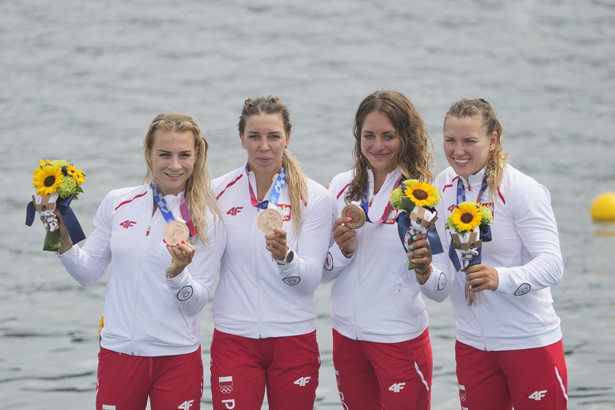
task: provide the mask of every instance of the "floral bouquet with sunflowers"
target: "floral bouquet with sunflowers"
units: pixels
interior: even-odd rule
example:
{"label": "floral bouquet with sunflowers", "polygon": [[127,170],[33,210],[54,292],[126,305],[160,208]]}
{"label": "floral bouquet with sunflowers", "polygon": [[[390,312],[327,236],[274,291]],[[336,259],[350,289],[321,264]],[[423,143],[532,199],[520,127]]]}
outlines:
{"label": "floral bouquet with sunflowers", "polygon": [[36,189],[36,194],[32,196],[32,201],[28,204],[26,212],[26,225],[31,226],[34,219],[34,214],[38,214],[47,232],[42,250],[56,251],[60,248],[59,227],[55,211],[59,209],[72,240],[75,244],[84,239],[85,236],[77,219],[70,207],[71,200],[77,199],[77,195],[83,192],[81,186],[85,181],[85,173],[64,160],[40,160],[40,166],[33,171],[33,184]]}
{"label": "floral bouquet with sunflowers", "polygon": [[480,263],[480,251],[483,241],[491,241],[491,236],[489,226],[493,219],[491,211],[486,207],[476,202],[471,201],[467,201],[456,205],[452,212],[447,218],[446,228],[451,232],[452,246],[455,249],[460,250],[465,267]]}
{"label": "floral bouquet with sunflowers", "polygon": [[[457,271],[470,266],[481,263],[481,258],[480,253],[483,242],[487,242],[491,240],[491,233],[489,225],[493,219],[491,211],[486,207],[476,202],[471,201],[467,201],[456,205],[451,214],[447,218],[446,228],[451,232],[451,247],[449,253]],[[473,295],[470,291],[470,286],[466,281],[465,290],[466,305],[470,306],[473,302]],[[454,249],[460,250],[462,263],[459,262]]]}
{"label": "floral bouquet with sunflowers", "polygon": [[[407,251],[408,246],[412,241],[412,237],[418,233],[427,234],[433,255],[442,252],[442,247],[436,230],[434,229],[437,218],[437,213],[434,206],[440,202],[440,197],[436,188],[431,184],[417,180],[412,179],[401,182],[400,186],[393,190],[390,197],[390,202],[393,207],[402,211],[397,215],[398,232],[405,250]],[[416,269],[425,270],[424,264],[420,264],[409,262],[408,270]]]}

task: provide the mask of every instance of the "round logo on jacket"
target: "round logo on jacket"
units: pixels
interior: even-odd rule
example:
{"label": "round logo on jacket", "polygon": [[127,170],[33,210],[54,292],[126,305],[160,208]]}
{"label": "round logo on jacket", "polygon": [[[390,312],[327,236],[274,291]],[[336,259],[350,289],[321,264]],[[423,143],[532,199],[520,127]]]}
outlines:
{"label": "round logo on jacket", "polygon": [[282,279],[284,283],[290,286],[294,286],[298,284],[300,281],[300,277],[298,276],[290,276]]}
{"label": "round logo on jacket", "polygon": [[514,295],[517,296],[521,296],[527,294],[531,289],[531,285],[528,283],[524,283],[515,291]]}
{"label": "round logo on jacket", "polygon": [[333,262],[333,258],[330,252],[328,252],[327,255],[325,262],[324,267],[325,270],[330,271],[332,270],[334,265]]}
{"label": "round logo on jacket", "polygon": [[441,273],[439,277],[438,284],[438,290],[441,290],[445,288],[447,284],[447,279],[445,274],[443,273]]}
{"label": "round logo on jacket", "polygon": [[177,293],[177,297],[179,301],[184,301],[190,298],[193,294],[193,287],[190,285],[186,285]]}

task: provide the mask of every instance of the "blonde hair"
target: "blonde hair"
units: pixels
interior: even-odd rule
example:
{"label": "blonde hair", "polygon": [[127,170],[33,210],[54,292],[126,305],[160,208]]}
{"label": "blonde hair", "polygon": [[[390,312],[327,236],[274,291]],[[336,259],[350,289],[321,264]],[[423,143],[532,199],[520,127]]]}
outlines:
{"label": "blonde hair", "polygon": [[490,137],[494,131],[497,135],[495,148],[490,153],[487,165],[487,181],[490,193],[489,197],[491,201],[495,200],[499,184],[503,176],[504,169],[508,162],[510,157],[504,150],[502,143],[503,128],[498,120],[494,109],[490,103],[484,99],[481,98],[477,99],[462,99],[453,104],[446,114],[444,124],[447,118],[451,116],[458,118],[481,116],[486,132],[486,137]]}
{"label": "blonde hair", "polygon": [[[308,195],[307,180],[301,169],[300,165],[295,156],[287,149],[285,149],[282,158],[282,165],[285,169],[286,173],[286,183],[288,187],[291,205],[291,213],[293,221],[293,225],[297,234],[300,232],[302,217],[302,210],[307,203]],[[245,100],[241,115],[238,123],[238,127],[240,134],[244,133],[247,120],[249,117],[262,114],[280,114],[284,129],[287,135],[291,132],[292,126],[288,109],[281,101],[278,97],[267,96],[269,97],[261,97],[254,100],[250,98]]]}
{"label": "blonde hair", "polygon": [[150,154],[154,144],[155,132],[159,130],[182,132],[192,132],[196,157],[192,174],[187,181],[185,191],[185,200],[197,232],[198,236],[205,247],[209,247],[210,239],[206,236],[207,228],[207,222],[206,213],[208,209],[214,216],[214,224],[221,216],[215,197],[210,186],[210,174],[206,165],[208,142],[202,137],[200,128],[192,118],[182,113],[158,114],[152,122],[144,139],[144,153],[147,166],[147,172],[144,180],[146,184],[153,180],[153,172]]}
{"label": "blonde hair", "polygon": [[428,182],[433,180],[431,169],[434,163],[433,156],[433,144],[422,119],[418,111],[410,101],[401,93],[391,90],[383,90],[372,93],[361,102],[356,112],[353,130],[355,144],[353,153],[354,161],[354,178],[345,196],[346,201],[356,201],[361,199],[368,183],[367,170],[370,165],[368,160],[362,152],[361,147],[361,134],[365,119],[371,112],[379,112],[385,115],[391,122],[395,129],[398,142],[398,147],[395,155],[396,165],[406,179],[418,179]]}

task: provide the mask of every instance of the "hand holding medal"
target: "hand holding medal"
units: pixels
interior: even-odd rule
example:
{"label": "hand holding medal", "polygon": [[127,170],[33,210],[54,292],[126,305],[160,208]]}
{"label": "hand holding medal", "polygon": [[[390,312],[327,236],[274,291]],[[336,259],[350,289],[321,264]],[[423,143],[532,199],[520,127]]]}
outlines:
{"label": "hand holding medal", "polygon": [[169,246],[176,246],[176,245],[186,241],[189,237],[189,231],[188,227],[185,222],[176,220],[168,223],[165,227],[163,231],[163,241]]}
{"label": "hand holding medal", "polygon": [[273,232],[273,228],[276,227],[281,228],[283,223],[283,217],[281,213],[276,209],[268,208],[259,213],[257,220],[257,226],[263,233],[267,234]]}
{"label": "hand holding medal", "polygon": [[[352,204],[348,204],[342,209],[341,216],[348,221],[343,223],[351,229],[357,229],[363,226],[366,220],[366,215],[364,210],[360,206]],[[352,218],[349,221],[348,218]]]}

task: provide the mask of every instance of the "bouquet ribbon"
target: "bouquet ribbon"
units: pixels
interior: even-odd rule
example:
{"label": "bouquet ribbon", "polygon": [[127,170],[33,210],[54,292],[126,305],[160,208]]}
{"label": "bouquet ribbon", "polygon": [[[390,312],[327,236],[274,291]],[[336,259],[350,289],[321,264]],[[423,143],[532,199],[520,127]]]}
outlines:
{"label": "bouquet ribbon", "polygon": [[[400,211],[397,217],[397,223],[398,233],[403,246],[406,251],[406,246],[404,242],[405,236],[411,225],[410,214],[408,211]],[[436,229],[432,229],[427,231],[427,237],[429,244],[431,248],[432,255],[442,253],[443,249],[439,236]]]}
{"label": "bouquet ribbon", "polygon": [[[451,243],[449,249],[449,257],[455,267],[458,272],[463,268],[455,249],[452,238]],[[480,234],[479,237],[482,242],[488,242],[492,240],[490,225],[480,225],[479,230]],[[480,246],[475,249],[478,253],[472,257],[472,258],[466,267],[482,263],[481,262],[481,250],[482,246]]]}
{"label": "bouquet ribbon", "polygon": [[[58,199],[56,203],[60,210],[62,217],[74,245],[75,244],[86,238],[85,235],[78,221],[76,216],[70,207],[70,204],[75,195],[73,194],[64,199]],[[35,215],[36,214],[33,201],[30,201],[27,206],[26,213],[26,219],[25,223],[28,227],[32,225]],[[59,249],[59,243],[55,249],[51,249],[44,248],[44,250],[55,250]]]}

